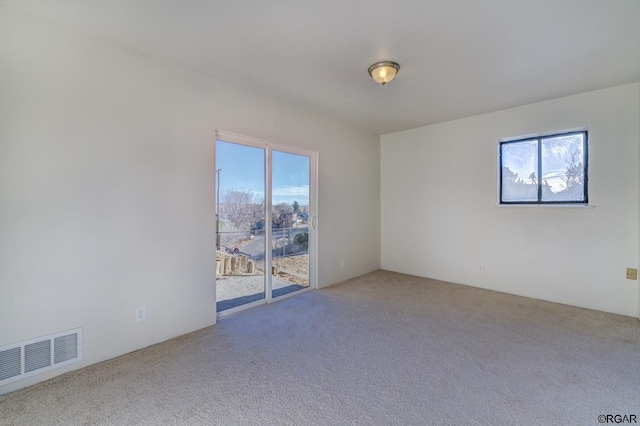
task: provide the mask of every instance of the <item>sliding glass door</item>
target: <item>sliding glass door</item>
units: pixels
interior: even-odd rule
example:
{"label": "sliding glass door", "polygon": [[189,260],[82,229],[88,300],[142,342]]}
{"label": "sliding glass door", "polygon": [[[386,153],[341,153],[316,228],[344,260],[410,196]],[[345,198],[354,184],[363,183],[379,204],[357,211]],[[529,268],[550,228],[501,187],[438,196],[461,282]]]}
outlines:
{"label": "sliding glass door", "polygon": [[222,311],[242,305],[264,299],[266,294],[265,277],[265,232],[264,221],[266,209],[264,194],[265,182],[265,149],[216,140],[216,278],[217,311]]}
{"label": "sliding glass door", "polygon": [[315,285],[315,231],[314,226],[316,153],[274,145],[265,141],[225,132],[217,132],[215,149],[216,155],[216,295],[218,316],[224,316],[245,308],[287,296]]}
{"label": "sliding glass door", "polygon": [[272,198],[271,243],[273,272],[272,293],[274,297],[305,288],[309,286],[309,207],[310,203],[309,190],[310,158],[302,155],[274,150],[272,154]]}

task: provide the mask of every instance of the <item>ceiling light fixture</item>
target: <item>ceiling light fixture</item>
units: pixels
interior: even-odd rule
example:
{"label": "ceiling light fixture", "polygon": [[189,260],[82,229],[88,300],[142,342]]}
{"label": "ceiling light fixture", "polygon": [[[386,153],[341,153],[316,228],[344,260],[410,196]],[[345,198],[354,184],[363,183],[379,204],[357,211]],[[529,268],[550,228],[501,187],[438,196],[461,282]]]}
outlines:
{"label": "ceiling light fixture", "polygon": [[368,72],[372,79],[377,83],[383,86],[389,82],[393,80],[400,68],[400,66],[398,63],[391,61],[382,61],[376,63],[372,65],[368,68]]}

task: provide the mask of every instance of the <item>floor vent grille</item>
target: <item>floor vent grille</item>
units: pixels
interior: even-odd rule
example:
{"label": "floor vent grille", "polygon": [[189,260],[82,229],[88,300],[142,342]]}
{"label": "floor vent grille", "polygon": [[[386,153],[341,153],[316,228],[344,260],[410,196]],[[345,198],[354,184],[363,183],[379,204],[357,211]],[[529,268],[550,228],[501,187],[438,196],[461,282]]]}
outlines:
{"label": "floor vent grille", "polygon": [[0,347],[0,386],[18,380],[56,368],[80,361],[82,357],[82,328],[75,329]]}

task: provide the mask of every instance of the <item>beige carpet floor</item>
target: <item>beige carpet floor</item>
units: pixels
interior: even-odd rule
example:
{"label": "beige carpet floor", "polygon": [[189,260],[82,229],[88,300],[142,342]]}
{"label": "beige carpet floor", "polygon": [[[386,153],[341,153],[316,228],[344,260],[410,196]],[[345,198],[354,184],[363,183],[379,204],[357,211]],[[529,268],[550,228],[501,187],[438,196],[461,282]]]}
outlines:
{"label": "beige carpet floor", "polygon": [[220,321],[217,325],[0,397],[0,425],[138,425],[176,424],[195,425],[348,425],[597,425],[599,415],[637,415],[640,422],[640,322],[635,319],[383,271],[378,271],[320,291],[309,292],[274,304],[258,307]]}

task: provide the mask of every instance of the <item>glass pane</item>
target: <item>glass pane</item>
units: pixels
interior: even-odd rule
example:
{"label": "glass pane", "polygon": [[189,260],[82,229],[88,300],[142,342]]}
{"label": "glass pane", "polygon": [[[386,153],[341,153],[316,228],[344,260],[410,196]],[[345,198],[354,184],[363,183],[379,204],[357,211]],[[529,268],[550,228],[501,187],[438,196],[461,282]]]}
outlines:
{"label": "glass pane", "polygon": [[538,180],[537,176],[538,164],[537,160],[538,152],[538,140],[530,140],[521,142],[503,143],[501,147],[502,173],[502,196],[501,200],[504,202],[538,202]]}
{"label": "glass pane", "polygon": [[563,201],[584,202],[584,166],[585,162],[584,153],[584,134],[580,133],[555,137],[542,140],[542,201]]}
{"label": "glass pane", "polygon": [[217,176],[216,201],[216,278],[217,312],[265,298],[265,277],[264,270],[265,248],[265,205],[264,198],[265,150],[217,140],[216,145],[216,170]]}
{"label": "glass pane", "polygon": [[277,297],[309,286],[309,175],[310,161],[309,157],[278,151],[272,151],[272,258],[272,297]]}

